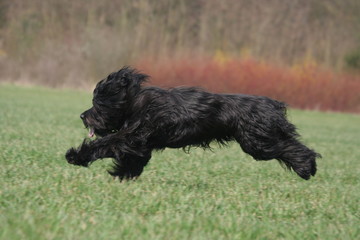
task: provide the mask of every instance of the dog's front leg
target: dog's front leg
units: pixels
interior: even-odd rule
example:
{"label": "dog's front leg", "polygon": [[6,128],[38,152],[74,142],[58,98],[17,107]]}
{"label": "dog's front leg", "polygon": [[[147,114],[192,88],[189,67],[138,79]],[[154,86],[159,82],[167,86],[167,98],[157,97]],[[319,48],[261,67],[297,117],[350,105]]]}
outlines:
{"label": "dog's front leg", "polygon": [[112,176],[117,177],[122,180],[134,179],[141,175],[143,169],[151,158],[151,149],[149,149],[143,144],[139,142],[136,144],[129,144],[130,141],[124,135],[117,134],[111,135],[92,141],[84,141],[77,149],[73,148],[69,149],[66,154],[66,158],[69,163],[86,167],[96,160],[103,158],[113,158],[115,164],[112,170],[108,171]]}
{"label": "dog's front leg", "polygon": [[149,152],[149,153],[137,155],[127,154],[125,154],[121,156],[116,156],[114,159],[114,166],[112,170],[108,171],[110,175],[115,176],[113,177],[118,177],[120,181],[125,180],[135,179],[140,176],[143,171],[143,169],[147,164],[151,157],[151,152]]}
{"label": "dog's front leg", "polygon": [[89,141],[84,140],[84,141],[77,149],[73,148],[70,148],[67,152],[65,156],[68,162],[68,163],[81,166],[87,167],[94,161],[101,158],[113,158],[114,154],[109,147],[105,143],[102,139],[97,139],[99,140]]}

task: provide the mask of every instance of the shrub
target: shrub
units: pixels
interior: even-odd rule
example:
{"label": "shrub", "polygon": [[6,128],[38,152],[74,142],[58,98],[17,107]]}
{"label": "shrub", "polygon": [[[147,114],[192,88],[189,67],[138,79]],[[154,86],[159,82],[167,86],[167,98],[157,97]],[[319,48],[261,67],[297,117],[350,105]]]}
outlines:
{"label": "shrub", "polygon": [[219,62],[211,58],[199,58],[195,59],[187,58],[181,59],[168,59],[155,62],[151,60],[146,60],[140,61],[135,65],[142,71],[152,76],[151,82],[155,85],[159,85],[165,87],[171,87],[180,85],[197,86],[201,86],[211,91],[217,92],[238,93],[261,95],[268,96],[288,103],[291,107],[305,109],[327,110],[336,111],[360,112],[360,76],[356,75],[335,73],[331,71],[323,69],[314,65],[308,65],[298,66],[295,68],[283,67],[249,59],[228,59],[224,62]]}

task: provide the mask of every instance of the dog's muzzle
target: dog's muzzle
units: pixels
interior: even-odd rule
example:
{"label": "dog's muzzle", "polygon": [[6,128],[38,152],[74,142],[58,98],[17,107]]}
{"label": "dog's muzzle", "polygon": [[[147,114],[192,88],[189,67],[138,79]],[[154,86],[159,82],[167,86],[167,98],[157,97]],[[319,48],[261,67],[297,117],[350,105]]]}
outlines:
{"label": "dog's muzzle", "polygon": [[94,127],[88,126],[88,124],[86,122],[85,118],[86,118],[84,113],[83,112],[80,116],[80,117],[82,120],[84,124],[89,130],[88,137],[91,138],[95,135],[95,131]]}

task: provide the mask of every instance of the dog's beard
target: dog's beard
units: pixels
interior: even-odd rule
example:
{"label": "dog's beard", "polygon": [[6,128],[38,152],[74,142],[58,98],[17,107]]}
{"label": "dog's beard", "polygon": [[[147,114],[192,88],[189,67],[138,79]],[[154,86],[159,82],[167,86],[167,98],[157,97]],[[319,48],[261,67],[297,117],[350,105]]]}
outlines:
{"label": "dog's beard", "polygon": [[110,119],[108,119],[109,115],[99,114],[101,113],[93,108],[92,108],[81,114],[81,117],[84,125],[87,130],[88,128],[88,136],[89,138],[93,138],[95,136],[99,137],[103,137],[109,134],[117,131],[117,130],[116,126],[112,126]]}
{"label": "dog's beard", "polygon": [[88,136],[89,138],[93,138],[95,135],[99,135],[95,133],[97,133],[98,132],[95,127],[96,126],[93,126],[87,123],[88,119],[84,118],[86,119],[83,119],[83,123],[85,127],[88,131]]}
{"label": "dog's beard", "polygon": [[88,127],[88,136],[89,138],[93,138],[95,136],[99,137],[103,137],[109,134],[111,134],[116,132],[119,131],[115,129],[111,130],[98,130],[93,127]]}
{"label": "dog's beard", "polygon": [[84,118],[83,121],[85,127],[88,131],[88,136],[89,138],[98,137],[103,137],[109,134],[111,134],[117,132],[118,130],[116,127],[112,126],[108,126],[104,124],[98,122],[91,118]]}
{"label": "dog's beard", "polygon": [[96,137],[94,136],[99,137],[103,137],[107,135],[118,131],[114,129],[115,130],[111,130],[97,129],[96,127],[90,126],[85,127],[88,129],[88,137],[91,138]]}
{"label": "dog's beard", "polygon": [[88,136],[89,138],[98,137],[103,137],[107,135],[117,131],[116,129],[108,128],[110,129],[103,128],[95,125],[89,124],[84,124],[88,131]]}

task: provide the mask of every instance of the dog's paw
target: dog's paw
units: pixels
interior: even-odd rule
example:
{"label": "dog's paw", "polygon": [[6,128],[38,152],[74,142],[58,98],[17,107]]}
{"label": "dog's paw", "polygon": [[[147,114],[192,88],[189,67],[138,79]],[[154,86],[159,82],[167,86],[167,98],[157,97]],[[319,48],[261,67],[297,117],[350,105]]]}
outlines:
{"label": "dog's paw", "polygon": [[78,153],[74,148],[71,148],[66,152],[65,157],[68,163],[72,164],[86,167],[88,166],[88,162],[84,161],[82,161]]}
{"label": "dog's paw", "polygon": [[71,148],[66,152],[65,157],[68,163],[73,164],[77,165],[76,164],[77,153],[76,150],[73,148]]}

